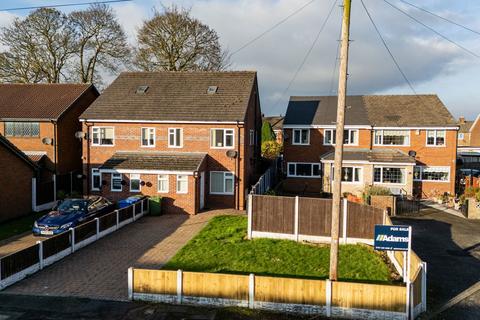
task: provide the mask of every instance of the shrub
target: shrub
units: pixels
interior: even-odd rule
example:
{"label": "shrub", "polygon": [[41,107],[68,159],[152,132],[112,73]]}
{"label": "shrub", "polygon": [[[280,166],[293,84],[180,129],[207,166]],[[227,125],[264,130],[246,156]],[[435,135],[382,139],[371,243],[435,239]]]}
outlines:
{"label": "shrub", "polygon": [[281,145],[275,141],[267,141],[262,143],[261,148],[262,156],[268,159],[273,159],[277,158],[280,154],[282,150],[282,145]]}
{"label": "shrub", "polygon": [[376,186],[367,186],[364,193],[368,196],[377,195],[382,195],[387,196],[392,194],[390,190],[388,188]]}
{"label": "shrub", "polygon": [[265,194],[266,195],[276,196],[277,194],[275,190],[274,189],[270,189],[266,191]]}
{"label": "shrub", "polygon": [[476,201],[479,202],[480,202],[480,191],[476,193]]}
{"label": "shrub", "polygon": [[465,189],[464,194],[467,197],[475,197],[480,191],[480,187],[469,187]]}

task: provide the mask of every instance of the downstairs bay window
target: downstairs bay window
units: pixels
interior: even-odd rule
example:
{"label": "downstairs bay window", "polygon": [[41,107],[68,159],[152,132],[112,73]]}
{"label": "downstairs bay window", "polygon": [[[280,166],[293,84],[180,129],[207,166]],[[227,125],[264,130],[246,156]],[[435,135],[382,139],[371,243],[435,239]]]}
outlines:
{"label": "downstairs bay window", "polygon": [[405,168],[393,167],[374,167],[374,175],[373,180],[375,183],[394,184],[405,184],[406,178],[406,172]]}

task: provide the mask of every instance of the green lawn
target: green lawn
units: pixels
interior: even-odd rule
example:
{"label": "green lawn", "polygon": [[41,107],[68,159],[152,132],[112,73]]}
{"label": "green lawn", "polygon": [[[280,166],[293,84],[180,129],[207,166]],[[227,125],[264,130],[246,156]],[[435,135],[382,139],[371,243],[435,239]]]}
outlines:
{"label": "green lawn", "polygon": [[[210,223],[194,238],[190,241],[165,265],[164,269],[226,273],[252,273],[264,275],[316,278],[327,278],[329,267],[329,245],[313,245],[297,243],[293,241],[284,240],[262,239],[246,240],[247,218],[238,216],[220,216],[212,219]],[[376,282],[390,282],[391,271],[380,255],[368,246],[360,245],[341,245],[339,256],[339,278],[345,280],[360,280]]]}
{"label": "green lawn", "polygon": [[44,211],[39,213],[34,213],[27,216],[12,220],[6,222],[0,223],[0,240],[2,240],[13,236],[27,231],[31,231],[33,226],[34,221],[46,213]]}

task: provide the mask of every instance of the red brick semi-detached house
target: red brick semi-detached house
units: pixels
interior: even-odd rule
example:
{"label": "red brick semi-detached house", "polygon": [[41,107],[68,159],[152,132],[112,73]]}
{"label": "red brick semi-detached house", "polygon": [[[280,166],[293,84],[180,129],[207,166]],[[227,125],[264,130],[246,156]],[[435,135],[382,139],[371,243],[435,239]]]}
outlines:
{"label": "red brick semi-detached house", "polygon": [[[342,191],[361,195],[365,187],[373,185],[389,188],[393,193],[428,197],[445,193],[454,194],[455,183],[457,135],[458,126],[454,118],[436,95],[373,95],[369,96],[347,96],[345,127]],[[297,192],[331,192],[334,154],[337,96],[316,97],[291,97],[283,126],[286,138],[284,145],[284,157],[286,165],[287,179],[285,187]]]}
{"label": "red brick semi-detached house", "polygon": [[458,123],[460,127],[458,135],[458,155],[461,164],[461,168],[467,170],[463,170],[463,174],[467,175],[473,172],[471,169],[480,170],[480,114],[472,121],[467,121],[464,117],[460,117]]}
{"label": "red brick semi-detached house", "polygon": [[26,155],[0,134],[0,222],[26,215],[32,212],[32,179],[37,177],[40,168]]}
{"label": "red brick semi-detached house", "polygon": [[7,139],[42,167],[42,174],[44,181],[53,174],[57,175],[57,189],[65,190],[70,187],[70,183],[65,181],[71,178],[70,174],[74,172],[80,173],[82,166],[81,141],[75,137],[75,132],[80,131],[81,127],[78,117],[100,95],[93,85],[87,84],[0,84],[0,134],[4,135]]}
{"label": "red brick semi-detached house", "polygon": [[257,177],[260,155],[258,140],[261,127],[261,117],[256,72],[161,72],[147,73],[135,72],[121,74],[80,117],[87,137],[83,144],[84,174],[89,178],[86,192],[103,195],[112,200],[117,200],[136,194],[163,196],[163,210],[169,212],[194,214],[205,208],[231,208],[244,209],[246,193]]}

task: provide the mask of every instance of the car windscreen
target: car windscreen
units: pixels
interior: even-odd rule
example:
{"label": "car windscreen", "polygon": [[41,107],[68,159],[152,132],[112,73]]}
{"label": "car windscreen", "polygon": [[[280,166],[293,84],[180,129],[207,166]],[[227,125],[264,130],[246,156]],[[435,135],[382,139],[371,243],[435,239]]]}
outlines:
{"label": "car windscreen", "polygon": [[73,213],[78,212],[86,213],[87,209],[88,202],[85,200],[77,199],[79,200],[67,199],[60,203],[56,209],[60,214],[69,214]]}

